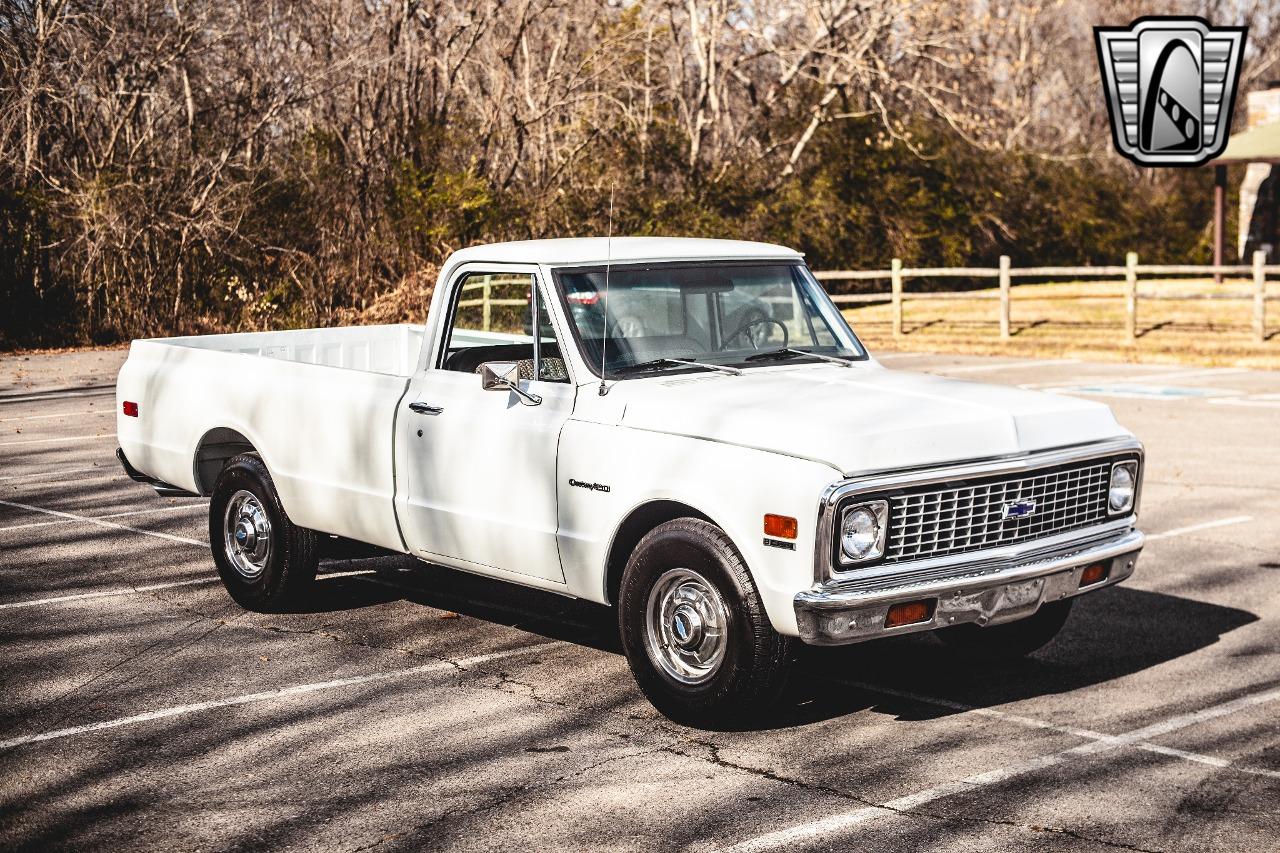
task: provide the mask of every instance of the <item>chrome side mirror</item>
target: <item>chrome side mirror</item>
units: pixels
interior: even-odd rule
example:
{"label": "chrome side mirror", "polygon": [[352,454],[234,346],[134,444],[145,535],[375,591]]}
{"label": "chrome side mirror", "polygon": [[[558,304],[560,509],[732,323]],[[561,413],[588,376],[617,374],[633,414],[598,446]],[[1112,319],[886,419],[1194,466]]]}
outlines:
{"label": "chrome side mirror", "polygon": [[542,401],[542,397],[528,392],[519,387],[519,367],[518,362],[500,361],[481,363],[480,370],[482,389],[492,391],[508,391],[516,394],[524,405],[539,405]]}

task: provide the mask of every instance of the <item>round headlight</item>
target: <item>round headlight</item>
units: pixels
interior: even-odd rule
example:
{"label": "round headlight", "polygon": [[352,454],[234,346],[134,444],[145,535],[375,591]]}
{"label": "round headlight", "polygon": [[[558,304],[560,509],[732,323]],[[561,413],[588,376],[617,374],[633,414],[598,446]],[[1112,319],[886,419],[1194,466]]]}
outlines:
{"label": "round headlight", "polygon": [[1109,508],[1114,513],[1124,511],[1132,507],[1135,493],[1135,474],[1133,466],[1129,464],[1122,464],[1114,467],[1112,471],[1109,495]]}
{"label": "round headlight", "polygon": [[858,507],[845,513],[842,524],[841,535],[841,548],[845,555],[852,560],[859,561],[875,556],[881,542],[881,524],[875,513],[868,507]]}

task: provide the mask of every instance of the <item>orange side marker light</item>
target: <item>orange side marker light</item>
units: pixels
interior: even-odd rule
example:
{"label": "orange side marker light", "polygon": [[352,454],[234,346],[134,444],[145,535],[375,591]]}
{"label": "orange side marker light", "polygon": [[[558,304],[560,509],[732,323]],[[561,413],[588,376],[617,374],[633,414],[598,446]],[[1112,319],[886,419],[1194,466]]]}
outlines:
{"label": "orange side marker light", "polygon": [[1083,571],[1080,578],[1079,587],[1083,587],[1095,584],[1105,580],[1108,575],[1108,565],[1105,563],[1098,563],[1087,566]]}
{"label": "orange side marker light", "polygon": [[932,599],[894,604],[889,608],[885,622],[885,627],[890,628],[926,622],[933,618],[936,602]]}
{"label": "orange side marker light", "polygon": [[776,514],[765,514],[764,519],[764,531],[765,535],[776,538],[793,540],[797,538],[798,532],[798,523],[795,518]]}

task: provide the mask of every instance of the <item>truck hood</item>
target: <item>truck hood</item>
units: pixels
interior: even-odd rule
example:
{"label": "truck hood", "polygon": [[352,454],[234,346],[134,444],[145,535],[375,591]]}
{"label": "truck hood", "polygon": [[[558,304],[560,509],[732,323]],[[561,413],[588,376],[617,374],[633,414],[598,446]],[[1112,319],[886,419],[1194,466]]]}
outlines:
{"label": "truck hood", "polygon": [[846,474],[922,466],[1035,451],[1128,435],[1106,405],[1058,395],[887,369],[871,362],[850,369],[832,365],[748,369],[741,375],[703,374],[618,383],[613,393],[626,389],[622,424],[629,427],[734,444],[824,462]]}

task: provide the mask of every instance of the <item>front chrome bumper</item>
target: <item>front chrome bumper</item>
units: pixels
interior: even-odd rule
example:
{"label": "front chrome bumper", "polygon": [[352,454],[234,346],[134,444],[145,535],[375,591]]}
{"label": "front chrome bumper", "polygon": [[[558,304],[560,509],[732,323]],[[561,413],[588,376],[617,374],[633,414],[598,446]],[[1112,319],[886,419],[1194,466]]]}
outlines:
{"label": "front chrome bumper", "polygon": [[[1123,581],[1132,574],[1145,537],[1141,532],[1132,529],[1101,539],[1061,546],[1049,551],[1029,552],[1002,559],[978,561],[956,570],[954,575],[914,583],[902,582],[881,586],[854,585],[836,580],[796,594],[794,604],[801,639],[813,645],[838,645],[968,623],[997,624],[1031,616],[1042,604],[1089,592]],[[892,628],[885,627],[891,605],[919,601],[933,602],[932,618]],[[1099,582],[1081,586],[1081,575],[1086,567],[1104,563],[1106,574]]]}

